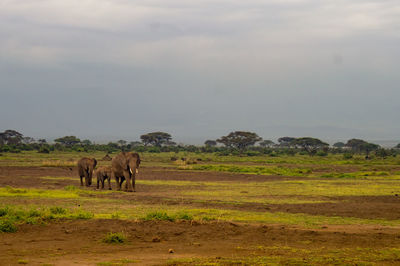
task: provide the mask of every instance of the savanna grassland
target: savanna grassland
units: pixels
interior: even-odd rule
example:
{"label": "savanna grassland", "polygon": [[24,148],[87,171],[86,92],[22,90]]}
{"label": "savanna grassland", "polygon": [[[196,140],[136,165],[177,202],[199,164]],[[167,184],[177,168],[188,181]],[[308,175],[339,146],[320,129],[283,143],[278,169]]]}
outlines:
{"label": "savanna grassland", "polygon": [[141,153],[142,162],[137,179],[137,192],[129,193],[115,190],[116,184],[112,181],[113,190],[96,190],[95,177],[91,188],[80,187],[76,166],[77,159],[86,156],[95,157],[100,165],[110,165],[110,161],[101,161],[106,153],[60,152],[45,154],[35,152],[3,153],[0,158],[0,265],[28,264],[33,265],[265,265],[293,264],[298,265],[394,265],[400,263],[400,159],[395,157],[367,160],[362,156],[344,159],[343,155],[313,156],[304,155],[286,156],[220,156],[210,153]]}

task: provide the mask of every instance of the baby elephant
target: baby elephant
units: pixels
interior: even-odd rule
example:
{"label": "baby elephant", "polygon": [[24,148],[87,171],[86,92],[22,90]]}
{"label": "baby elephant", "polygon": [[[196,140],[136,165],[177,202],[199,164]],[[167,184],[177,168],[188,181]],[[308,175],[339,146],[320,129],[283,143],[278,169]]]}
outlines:
{"label": "baby elephant", "polygon": [[100,181],[102,185],[102,189],[104,189],[104,183],[107,178],[108,182],[108,186],[110,191],[111,189],[111,182],[110,184],[111,178],[111,167],[105,166],[103,166],[96,169],[97,183],[97,189],[99,189],[99,183]]}

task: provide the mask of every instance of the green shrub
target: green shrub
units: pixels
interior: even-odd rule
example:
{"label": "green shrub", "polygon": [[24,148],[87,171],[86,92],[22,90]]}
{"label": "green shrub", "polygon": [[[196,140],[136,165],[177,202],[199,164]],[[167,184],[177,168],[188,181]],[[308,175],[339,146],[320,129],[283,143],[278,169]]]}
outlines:
{"label": "green shrub", "polygon": [[352,157],[354,156],[350,153],[344,153],[343,155],[343,159],[347,159],[346,160],[354,158]]}
{"label": "green shrub", "polygon": [[144,219],[145,220],[158,220],[173,221],[175,220],[174,217],[169,216],[167,213],[163,212],[150,212],[152,213],[148,213]]}
{"label": "green shrub", "polygon": [[40,150],[39,148],[38,153],[42,153],[46,154],[50,153],[50,151],[48,147],[40,147]]}
{"label": "green shrub", "polygon": [[41,215],[41,213],[37,210],[33,209],[28,212],[28,217],[40,217]]}
{"label": "green shrub", "polygon": [[94,217],[94,214],[92,213],[81,210],[82,211],[80,211],[74,215],[74,218],[79,219],[90,219]]}
{"label": "green shrub", "polygon": [[7,207],[3,207],[5,208],[1,208],[0,211],[0,217],[6,216],[9,212],[9,208]]}
{"label": "green shrub", "polygon": [[180,212],[176,214],[176,219],[181,220],[193,220],[193,216],[192,216],[189,214],[184,212]]}
{"label": "green shrub", "polygon": [[324,151],[319,151],[315,154],[318,156],[319,156],[323,157],[328,155],[328,153]]}
{"label": "green shrub", "polygon": [[111,244],[121,244],[125,242],[126,242],[126,237],[123,232],[117,233],[110,232],[103,238],[103,242]]}
{"label": "green shrub", "polygon": [[67,210],[61,207],[55,206],[56,207],[51,207],[50,210],[51,213],[56,215],[59,214],[66,214],[67,212]]}
{"label": "green shrub", "polygon": [[16,226],[14,224],[11,220],[7,219],[3,219],[5,220],[0,220],[0,232],[10,232],[8,233],[16,232],[17,230]]}
{"label": "green shrub", "polygon": [[246,155],[251,157],[252,156],[259,156],[260,154],[260,153],[256,151],[252,151],[250,150],[246,152]]}

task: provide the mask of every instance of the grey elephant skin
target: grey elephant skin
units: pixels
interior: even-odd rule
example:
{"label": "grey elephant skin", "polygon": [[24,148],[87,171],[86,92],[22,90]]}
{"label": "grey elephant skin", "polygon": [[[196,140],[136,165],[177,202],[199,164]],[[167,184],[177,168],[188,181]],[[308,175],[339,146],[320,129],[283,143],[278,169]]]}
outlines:
{"label": "grey elephant skin", "polygon": [[138,172],[138,169],[141,161],[138,153],[125,152],[121,152],[112,159],[112,178],[115,178],[117,185],[117,189],[120,190],[122,184],[126,179],[125,190],[129,192],[135,191],[135,177]]}
{"label": "grey elephant skin", "polygon": [[80,177],[81,186],[83,186],[83,178],[85,178],[85,184],[87,187],[91,185],[92,183],[92,177],[95,166],[96,168],[97,162],[95,158],[90,158],[84,157],[79,160],[77,164],[78,168],[78,172]]}
{"label": "grey elephant skin", "polygon": [[104,184],[106,179],[108,182],[108,189],[111,190],[112,190],[111,185],[111,167],[109,166],[103,166],[98,168],[97,168],[95,172],[95,176],[97,177],[97,189],[99,189],[99,185],[101,182],[101,188],[104,189]]}

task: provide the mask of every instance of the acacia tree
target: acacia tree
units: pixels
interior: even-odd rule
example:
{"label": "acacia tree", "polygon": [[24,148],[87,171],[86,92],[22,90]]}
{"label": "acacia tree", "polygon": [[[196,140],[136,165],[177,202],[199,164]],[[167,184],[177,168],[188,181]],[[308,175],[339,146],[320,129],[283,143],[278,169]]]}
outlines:
{"label": "acacia tree", "polygon": [[337,142],[333,144],[333,147],[338,148],[340,149],[345,147],[347,145],[345,143],[341,142]]}
{"label": "acacia tree", "polygon": [[303,137],[301,138],[297,138],[293,143],[298,146],[299,146],[304,150],[306,151],[311,155],[315,154],[317,150],[328,146],[330,145],[316,138],[308,137]]}
{"label": "acacia tree", "polygon": [[372,143],[369,143],[363,140],[359,139],[351,139],[347,141],[346,146],[347,147],[351,148],[354,152],[359,152],[357,153],[365,152],[368,158],[370,152],[376,150],[380,148],[380,146],[376,144]]}
{"label": "acacia tree", "polygon": [[172,138],[170,134],[163,132],[153,132],[151,133],[145,134],[140,136],[141,139],[145,146],[150,145],[160,147],[164,144],[169,145],[175,145],[175,143],[171,141]]}
{"label": "acacia tree", "polygon": [[217,145],[217,142],[214,140],[206,140],[204,143],[206,146],[213,147]]}
{"label": "acacia tree", "polygon": [[239,131],[235,131],[226,136],[222,136],[221,138],[216,140],[218,142],[223,144],[228,147],[233,147],[239,149],[241,152],[249,146],[253,145],[257,142],[261,141],[263,139],[260,137],[255,133],[251,132]]}
{"label": "acacia tree", "polygon": [[262,147],[271,147],[276,144],[272,141],[270,140],[264,140],[262,141],[258,144]]}
{"label": "acacia tree", "polygon": [[1,145],[6,144],[19,144],[22,142],[23,138],[23,134],[20,133],[14,130],[7,130],[1,133],[0,134],[0,143]]}
{"label": "acacia tree", "polygon": [[81,142],[80,139],[75,136],[67,136],[53,140],[56,142],[62,144],[66,146],[72,146]]}
{"label": "acacia tree", "polygon": [[294,141],[297,139],[293,137],[282,137],[278,139],[279,145],[283,147],[290,147],[294,146]]}

